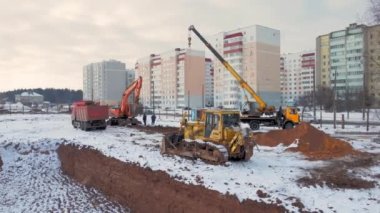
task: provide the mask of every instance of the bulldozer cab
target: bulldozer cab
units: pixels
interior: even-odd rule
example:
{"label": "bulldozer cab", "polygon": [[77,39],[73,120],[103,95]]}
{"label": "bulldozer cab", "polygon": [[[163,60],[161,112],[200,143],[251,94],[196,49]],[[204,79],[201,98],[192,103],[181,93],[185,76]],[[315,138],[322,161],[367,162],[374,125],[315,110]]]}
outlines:
{"label": "bulldozer cab", "polygon": [[205,132],[204,138],[210,138],[210,136],[213,130],[219,130],[219,122],[221,118],[220,119],[220,115],[213,112],[206,112]]}
{"label": "bulldozer cab", "polygon": [[218,140],[222,140],[223,138],[223,132],[224,128],[229,127],[235,127],[239,126],[240,118],[240,113],[237,111],[210,111],[205,113],[206,115],[205,129],[204,136],[205,138],[209,138],[216,141]]}

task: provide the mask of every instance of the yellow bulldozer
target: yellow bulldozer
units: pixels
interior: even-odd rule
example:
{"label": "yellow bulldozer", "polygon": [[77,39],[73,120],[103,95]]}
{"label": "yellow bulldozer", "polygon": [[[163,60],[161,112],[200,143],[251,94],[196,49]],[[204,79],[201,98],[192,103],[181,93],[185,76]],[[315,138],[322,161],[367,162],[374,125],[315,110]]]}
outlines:
{"label": "yellow bulldozer", "polygon": [[176,155],[193,159],[201,159],[207,162],[215,164],[222,164],[229,160],[248,160],[252,157],[254,144],[252,133],[240,126],[240,111],[214,109],[216,110],[205,109],[201,113],[200,117],[195,121],[189,121],[185,118],[182,119],[180,128],[178,133],[177,133],[164,137],[160,147],[161,151],[161,154],[167,154]]}

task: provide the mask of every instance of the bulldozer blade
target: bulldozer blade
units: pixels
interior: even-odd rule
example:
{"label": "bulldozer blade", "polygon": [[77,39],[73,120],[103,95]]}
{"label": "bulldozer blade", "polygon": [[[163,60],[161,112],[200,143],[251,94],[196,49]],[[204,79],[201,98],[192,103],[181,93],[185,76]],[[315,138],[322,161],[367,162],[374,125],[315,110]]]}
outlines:
{"label": "bulldozer blade", "polygon": [[224,164],[228,159],[227,153],[225,149],[211,144],[206,142],[189,141],[181,140],[177,141],[174,139],[179,137],[167,136],[163,138],[160,148],[161,155],[162,154],[174,155],[178,156],[191,159],[201,159],[207,163],[216,164]]}

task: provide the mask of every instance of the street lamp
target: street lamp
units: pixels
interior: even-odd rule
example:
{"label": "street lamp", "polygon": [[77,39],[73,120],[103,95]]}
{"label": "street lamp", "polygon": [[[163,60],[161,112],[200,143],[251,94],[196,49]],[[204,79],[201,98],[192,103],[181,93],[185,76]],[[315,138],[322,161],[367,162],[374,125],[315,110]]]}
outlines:
{"label": "street lamp", "polygon": [[333,96],[334,94],[333,105],[333,113],[334,125],[334,129],[336,129],[336,101],[337,95],[336,82],[337,70],[335,67],[334,71],[335,69],[334,76],[334,92]]}

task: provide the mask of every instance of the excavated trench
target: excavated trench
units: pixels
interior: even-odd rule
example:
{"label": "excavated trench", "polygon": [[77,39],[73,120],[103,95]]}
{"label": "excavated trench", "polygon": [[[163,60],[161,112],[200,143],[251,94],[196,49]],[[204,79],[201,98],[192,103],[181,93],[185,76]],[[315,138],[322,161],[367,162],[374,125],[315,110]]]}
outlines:
{"label": "excavated trench", "polygon": [[166,173],[162,171],[153,171],[147,168],[143,168],[137,165],[120,161],[116,159],[105,156],[99,151],[88,148],[80,148],[74,145],[68,144],[61,144],[58,150],[58,154],[60,159],[63,172],[75,180],[87,186],[97,188],[112,199],[128,207],[134,212],[286,212],[285,207],[274,204],[267,204],[262,202],[247,200],[240,202],[235,196],[229,195],[224,195],[216,191],[208,189],[202,186],[190,185],[174,180]]}

